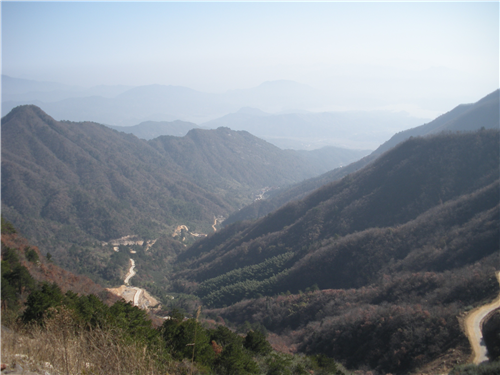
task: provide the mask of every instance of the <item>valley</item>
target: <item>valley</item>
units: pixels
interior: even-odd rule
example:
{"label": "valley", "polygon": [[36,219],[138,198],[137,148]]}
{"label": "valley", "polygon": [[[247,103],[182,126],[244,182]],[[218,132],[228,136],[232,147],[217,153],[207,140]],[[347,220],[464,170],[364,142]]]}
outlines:
{"label": "valley", "polygon": [[[500,230],[498,90],[473,104],[460,106],[426,124],[394,135],[372,153],[357,154],[357,160],[332,167],[323,159],[333,159],[338,150],[320,150],[310,153],[282,150],[246,131],[220,127],[216,129],[192,128],[184,136],[162,135],[147,140],[91,122],[57,121],[33,105],[18,107],[2,119],[2,215],[57,265],[86,276],[125,302],[162,317],[178,310],[209,325],[218,322],[238,332],[269,332],[269,342],[284,352],[331,358],[352,371],[417,375],[430,366],[440,373],[449,373],[453,366],[466,365],[472,353],[468,337],[476,353],[477,332],[488,313],[471,315],[476,333],[463,331],[457,318],[484,310],[499,293],[497,258]],[[485,362],[483,345],[482,357],[474,357],[473,363]]]}
{"label": "valley", "polygon": [[0,284],[1,374],[32,375],[500,375],[500,168],[499,1],[432,2],[242,1],[231,2],[131,1],[2,1],[1,6],[2,41],[1,66],[1,280]]}

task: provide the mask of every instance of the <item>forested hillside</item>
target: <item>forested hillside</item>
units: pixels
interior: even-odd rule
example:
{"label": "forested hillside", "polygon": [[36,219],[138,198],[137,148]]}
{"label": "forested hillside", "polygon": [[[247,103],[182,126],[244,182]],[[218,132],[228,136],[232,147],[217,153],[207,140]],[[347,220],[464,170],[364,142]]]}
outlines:
{"label": "forested hillside", "polygon": [[423,136],[445,132],[458,132],[475,131],[482,128],[489,129],[499,129],[500,125],[500,90],[496,90],[475,103],[469,104],[463,104],[458,106],[449,112],[426,124],[395,134],[390,140],[386,142],[377,149],[376,153],[380,154],[388,150],[396,145],[412,136]]}
{"label": "forested hillside", "polygon": [[288,185],[323,171],[296,153],[281,150],[245,132],[235,132],[228,129],[208,130],[193,130],[185,137],[161,137],[148,142],[129,134],[120,133],[99,124],[89,122],[79,123],[55,120],[35,106],[20,106],[2,119],[2,213],[27,237],[45,252],[50,251],[61,264],[92,276],[107,277],[106,267],[115,256],[109,246],[102,247],[105,242],[133,234],[142,240],[151,240],[163,235],[171,235],[179,225],[187,225],[192,232],[208,233],[213,231],[214,218],[227,216],[231,212],[251,202],[264,187]]}
{"label": "forested hillside", "polygon": [[[499,131],[483,130],[473,133],[436,135],[428,138],[413,138],[397,146],[366,167],[339,180],[324,186],[302,200],[291,203],[255,222],[237,223],[193,245],[178,257],[179,271],[172,276],[178,289],[195,293],[209,306],[220,307],[234,305],[213,312],[239,324],[246,320],[263,324],[266,328],[285,336],[301,350],[312,353],[323,353],[338,359],[351,368],[366,366],[385,372],[403,373],[427,363],[451,350],[467,354],[467,342],[455,318],[468,308],[499,293],[494,273],[498,262],[499,214]],[[296,296],[276,296],[291,293]]]}
{"label": "forested hillside", "polygon": [[231,210],[230,206],[220,198],[191,182],[182,174],[178,166],[169,163],[145,142],[131,135],[120,134],[101,125],[90,123],[57,122],[34,106],[18,107],[2,120],[2,213],[26,236],[33,240],[44,249],[50,249],[57,259],[65,246],[59,247],[61,243],[85,244],[89,245],[130,234],[137,234],[147,238],[182,220],[188,223],[210,222],[214,215],[222,215]]}
{"label": "forested hillside", "polygon": [[100,285],[93,282],[87,277],[72,273],[52,263],[52,254],[42,255],[39,249],[19,234],[9,221],[5,221],[2,216],[1,254],[2,258],[2,306],[3,322],[10,322],[16,312],[22,311],[28,295],[36,289],[38,283],[56,284],[60,290],[64,292],[70,291],[81,294],[94,294],[107,303],[114,303],[119,299]]}
{"label": "forested hillside", "polygon": [[[281,254],[292,248],[306,254],[313,246],[326,239],[341,237],[371,228],[395,227],[416,219],[420,215],[431,209],[482,189],[497,181],[499,172],[498,131],[492,130],[466,134],[449,134],[427,138],[414,138],[401,144],[365,168],[338,181],[324,186],[302,200],[290,203],[273,213],[253,223],[241,223],[236,231],[230,227],[194,245],[180,256],[179,261],[189,261],[189,265],[183,275],[197,281],[220,275],[227,269],[232,269],[236,257],[238,264],[249,265],[276,254]],[[489,204],[496,204],[493,198]],[[229,237],[224,232],[232,233]]]}
{"label": "forested hillside", "polygon": [[308,161],[303,155],[291,150],[282,150],[244,131],[235,132],[227,128],[219,128],[215,130],[192,129],[184,138],[162,136],[148,142],[167,159],[180,166],[184,174],[197,184],[224,197],[236,207],[248,196],[262,187],[271,186],[283,186],[315,176],[323,172],[324,168],[315,165],[322,164]]}
{"label": "forested hillside", "polygon": [[[499,289],[494,274],[498,259],[500,181],[499,129],[488,129],[495,118],[481,115],[480,108],[490,108],[490,99],[454,115],[456,122],[473,111],[483,125],[475,132],[448,132],[422,137],[411,137],[378,157],[377,152],[355,163],[295,186],[276,196],[282,207],[255,221],[237,221],[213,234],[217,220],[274,187],[287,185],[315,174],[321,169],[296,152],[283,151],[245,132],[221,128],[214,130],[193,129],[184,137],[162,136],[148,141],[92,123],[57,122],[35,106],[18,107],[2,120],[2,214],[38,245],[42,252],[21,244],[25,266],[40,274],[40,270],[62,280],[65,276],[48,263],[49,256],[59,264],[107,284],[121,283],[132,253],[140,270],[135,282],[152,290],[172,307],[189,300],[189,309],[204,303],[209,319],[222,320],[234,327],[257,327],[273,332],[276,346],[317,356],[322,354],[340,361],[349,368],[404,374],[416,371],[445,357],[455,364],[464,363],[470,350],[458,320],[466,311],[494,297]],[[327,356],[305,361],[277,356],[259,361],[261,368],[278,363],[285,369],[288,363],[303,369],[321,368]],[[146,332],[169,342],[194,326],[177,322],[160,333]],[[199,355],[200,366],[223,366],[214,354],[223,349],[210,343]],[[8,248],[18,241],[6,234],[5,256],[13,261],[6,274],[16,285],[12,267],[21,270]],[[112,240],[128,235],[155,242],[127,245],[115,244]],[[23,299],[36,287],[31,285],[26,289],[10,289],[4,294]],[[262,201],[262,206],[252,206],[257,216],[273,206]],[[205,331],[205,339],[217,342],[220,332]],[[175,349],[175,359],[188,358],[183,346]],[[194,232],[212,233],[187,248],[188,242],[203,235]],[[247,355],[240,340],[236,345],[241,355]],[[435,369],[441,373],[448,368],[440,362]],[[247,372],[257,371],[249,359]],[[228,361],[237,352],[227,353]],[[44,260],[39,267],[35,258]],[[75,295],[67,303],[76,303]]]}
{"label": "forested hillside", "polygon": [[300,199],[314,190],[327,183],[337,180],[350,173],[362,168],[370,163],[383,153],[400,143],[414,136],[422,136],[444,132],[462,132],[475,131],[482,128],[489,129],[499,129],[500,125],[499,115],[500,111],[500,91],[497,90],[473,104],[462,104],[432,121],[428,123],[396,134],[389,140],[376,149],[373,153],[345,167],[335,169],[315,178],[297,184],[288,188],[275,192],[273,196],[266,200],[256,202],[234,213],[225,221],[224,225],[228,225],[237,221],[254,219],[264,216],[291,201]]}
{"label": "forested hillside", "polygon": [[230,330],[222,323],[217,324],[200,314],[200,310],[190,319],[178,309],[169,312],[169,319],[160,319],[112,295],[89,279],[72,274],[52,264],[50,256],[45,257],[25,239],[19,235],[13,225],[2,218],[1,272],[2,276],[2,372],[40,374],[55,373],[72,373],[119,374],[127,373],[144,374],[165,373],[179,375],[208,373],[213,375],[279,373],[293,369],[296,374],[312,373],[341,375],[346,374],[342,366],[326,356],[311,356],[282,354],[274,351],[263,332],[249,329],[242,335]]}

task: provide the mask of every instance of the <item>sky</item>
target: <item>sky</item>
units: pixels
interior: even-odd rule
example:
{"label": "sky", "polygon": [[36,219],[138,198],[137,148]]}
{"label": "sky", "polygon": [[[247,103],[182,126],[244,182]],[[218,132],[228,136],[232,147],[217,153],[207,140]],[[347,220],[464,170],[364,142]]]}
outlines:
{"label": "sky", "polygon": [[264,82],[283,79],[296,81],[324,91],[332,97],[332,109],[380,109],[405,110],[415,115],[430,116],[442,113],[461,103],[475,102],[499,87],[499,2],[448,2],[440,3],[376,2],[370,3],[312,2],[24,2],[1,1],[2,37],[2,73],[13,77],[85,86],[121,84],[135,86],[153,84],[186,86],[200,91],[215,92],[255,87]]}

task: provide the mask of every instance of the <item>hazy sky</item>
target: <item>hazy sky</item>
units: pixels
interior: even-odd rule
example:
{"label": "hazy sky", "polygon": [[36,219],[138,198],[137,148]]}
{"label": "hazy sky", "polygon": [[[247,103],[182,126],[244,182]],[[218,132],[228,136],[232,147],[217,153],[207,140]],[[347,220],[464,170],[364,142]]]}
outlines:
{"label": "hazy sky", "polygon": [[499,87],[499,2],[481,3],[350,3],[328,2],[305,3],[225,2],[212,3],[140,2],[2,2],[2,73],[15,77],[87,86],[102,84],[144,85],[151,84],[180,85],[207,92],[222,92],[230,89],[255,87],[265,81],[282,79],[293,80],[330,92],[332,96],[332,106],[340,109],[359,108],[376,108],[405,109],[415,114],[438,114],[459,103],[476,101]]}

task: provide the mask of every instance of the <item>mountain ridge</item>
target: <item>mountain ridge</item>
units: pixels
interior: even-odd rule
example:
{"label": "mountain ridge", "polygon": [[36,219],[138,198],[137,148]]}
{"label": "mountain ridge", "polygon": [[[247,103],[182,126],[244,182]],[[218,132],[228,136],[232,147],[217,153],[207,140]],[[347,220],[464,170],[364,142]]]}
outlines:
{"label": "mountain ridge", "polygon": [[[201,255],[207,251],[210,260],[217,258],[217,264],[207,269],[207,265],[203,266],[204,271],[194,269],[191,273],[198,281],[211,271],[220,273],[231,267],[230,263],[234,260],[234,254],[226,260],[226,266],[222,267],[220,256],[210,255],[214,248],[220,253],[249,246],[252,242],[269,237],[267,247],[281,243],[282,248],[308,246],[322,238],[338,235],[342,236],[367,229],[373,226],[382,227],[399,225],[411,219],[440,203],[462,194],[470,193],[477,188],[493,182],[498,178],[498,150],[494,149],[498,142],[498,132],[487,131],[481,133],[459,136],[448,135],[448,146],[438,148],[437,144],[444,144],[445,136],[435,136],[429,139],[414,138],[409,140],[388,152],[366,167],[338,181],[325,185],[299,201],[290,203],[253,223],[246,224],[239,236],[233,236],[235,240],[217,245],[208,239],[200,241],[178,257],[181,262],[191,258],[196,259],[193,265],[206,263]],[[423,166],[416,168],[417,162],[421,162],[425,165],[437,165],[430,175]],[[264,245],[252,245],[253,251],[244,256],[240,255],[240,263],[255,254],[256,248]],[[476,153],[469,150],[465,153],[466,145],[473,146]],[[275,239],[273,233],[282,233]],[[417,153],[418,157],[412,158],[412,153]],[[204,242],[210,243],[208,247],[204,247]],[[419,193],[419,188],[428,193]],[[444,154],[444,149],[448,150],[449,154]],[[416,195],[417,201],[412,201]],[[255,259],[261,259],[263,254]],[[475,140],[480,143],[475,145]]]}
{"label": "mountain ridge", "polygon": [[167,135],[181,137],[185,136],[189,130],[199,127],[196,124],[179,120],[173,121],[145,121],[133,126],[121,126],[105,125],[120,132],[133,134],[139,138],[149,140],[156,138],[163,135]]}
{"label": "mountain ridge", "polygon": [[[299,199],[316,189],[325,184],[339,179],[369,164],[382,154],[406,139],[415,136],[435,134],[440,131],[453,131],[456,123],[460,126],[467,123],[474,125],[467,128],[470,132],[484,127],[488,129],[499,129],[499,125],[500,99],[499,101],[500,90],[496,90],[473,104],[458,106],[429,123],[396,134],[369,155],[344,167],[335,169],[313,179],[299,183],[285,190],[276,192],[269,199],[256,202],[233,214],[225,221],[224,225],[228,225],[236,221],[253,219],[261,217],[277,209],[282,205],[288,202]],[[476,114],[480,115],[481,121],[475,122],[463,122],[464,116],[468,119]],[[443,128],[446,123],[447,128]]]}
{"label": "mountain ridge", "polygon": [[[171,235],[180,224],[189,227],[191,233],[211,233],[214,229],[214,222],[257,198],[261,190],[293,183],[320,173],[326,168],[293,151],[284,151],[246,132],[238,132],[225,128],[213,130],[193,129],[183,137],[162,136],[149,141],[142,140],[131,134],[125,134],[93,122],[76,123],[68,121],[57,121],[37,107],[28,105],[16,108],[2,119],[2,212],[21,232],[42,249],[55,248],[53,253],[67,267],[83,266],[84,254],[94,254],[84,264],[100,269],[99,274],[106,275],[105,263],[112,260],[112,248],[102,249],[102,243],[133,234],[149,241],[163,235]],[[74,246],[72,255],[67,251]]]}

